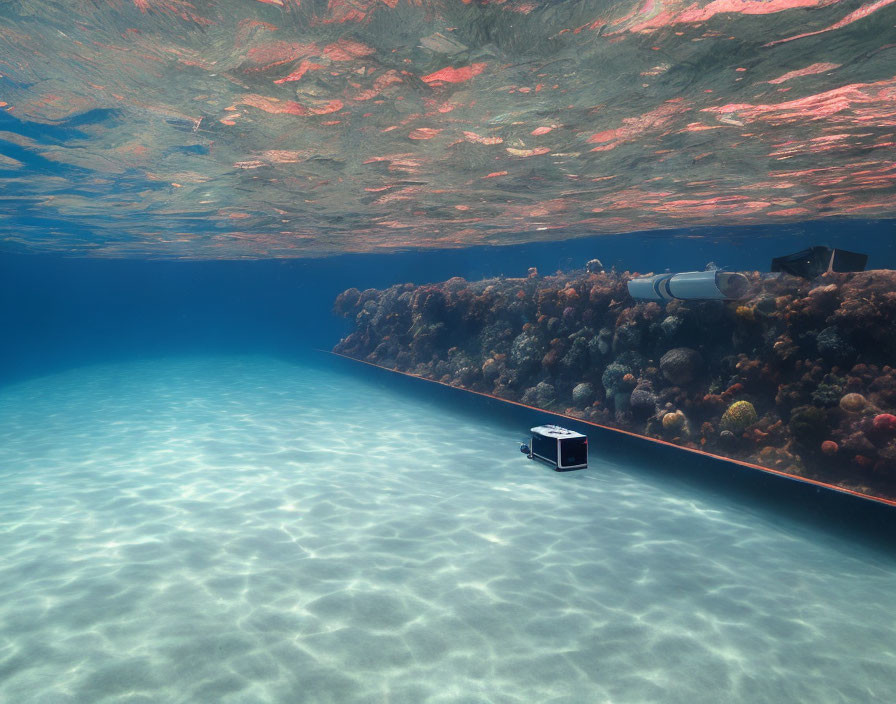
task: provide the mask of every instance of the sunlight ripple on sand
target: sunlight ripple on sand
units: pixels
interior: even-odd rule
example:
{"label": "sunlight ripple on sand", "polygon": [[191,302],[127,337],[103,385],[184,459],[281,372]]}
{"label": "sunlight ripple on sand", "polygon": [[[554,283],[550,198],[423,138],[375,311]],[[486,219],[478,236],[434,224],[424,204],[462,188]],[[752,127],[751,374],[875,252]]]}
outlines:
{"label": "sunlight ripple on sand", "polygon": [[0,389],[0,701],[71,703],[249,702],[587,704],[891,701],[896,682],[896,635],[892,614],[896,567],[880,556],[719,496],[698,494],[632,466],[614,465],[593,456],[588,472],[557,474],[525,459],[514,445],[524,430],[469,417],[336,368],[292,365],[264,357],[171,359],[88,367]]}

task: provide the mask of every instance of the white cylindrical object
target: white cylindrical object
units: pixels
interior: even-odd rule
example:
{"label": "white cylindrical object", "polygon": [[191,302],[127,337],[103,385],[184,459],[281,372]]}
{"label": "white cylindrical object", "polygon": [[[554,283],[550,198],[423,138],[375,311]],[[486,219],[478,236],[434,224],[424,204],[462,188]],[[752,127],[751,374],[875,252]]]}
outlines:
{"label": "white cylindrical object", "polygon": [[668,282],[674,275],[667,273],[652,276],[632,279],[627,283],[628,291],[632,298],[644,300],[663,301],[672,300],[673,296],[668,289]]}
{"label": "white cylindrical object", "polygon": [[663,274],[629,280],[628,285],[629,294],[634,298],[642,300],[665,301],[674,299],[685,300],[733,300],[744,297],[749,290],[749,280],[742,274],[712,270],[697,272],[686,272],[675,274]]}
{"label": "white cylindrical object", "polygon": [[716,283],[717,270],[697,272],[685,272],[676,274],[670,279],[668,288],[674,298],[686,300],[712,300],[725,299],[726,297],[720,290]]}

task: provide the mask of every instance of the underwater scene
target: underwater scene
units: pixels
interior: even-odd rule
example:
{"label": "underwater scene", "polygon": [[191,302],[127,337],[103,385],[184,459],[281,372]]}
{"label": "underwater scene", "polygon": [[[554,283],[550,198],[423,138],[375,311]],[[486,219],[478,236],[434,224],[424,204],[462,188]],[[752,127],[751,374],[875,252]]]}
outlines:
{"label": "underwater scene", "polygon": [[896,0],[10,0],[0,3],[0,702],[19,704],[891,704],[896,687],[896,95]]}
{"label": "underwater scene", "polygon": [[[533,266],[526,277],[486,279],[470,283],[458,276],[440,284],[399,284],[383,291],[348,289],[336,299],[335,310],[354,319],[357,327],[334,348],[337,352],[427,378],[698,449],[896,501],[896,368],[896,271],[879,270],[856,273],[828,273],[814,282],[791,275],[739,274],[744,290],[731,302],[677,297],[664,298],[653,288],[656,278],[636,278],[629,272],[606,272],[597,258],[584,270],[541,277]],[[690,274],[689,287],[717,287],[728,274],[714,268]],[[643,300],[631,282],[650,284]]]}

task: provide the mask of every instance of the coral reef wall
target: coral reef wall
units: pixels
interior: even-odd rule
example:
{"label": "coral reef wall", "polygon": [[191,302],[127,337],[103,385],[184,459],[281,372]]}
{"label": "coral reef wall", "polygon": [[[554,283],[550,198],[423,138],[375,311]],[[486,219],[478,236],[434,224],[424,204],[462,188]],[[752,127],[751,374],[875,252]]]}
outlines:
{"label": "coral reef wall", "polygon": [[813,282],[787,276],[750,273],[751,295],[736,302],[706,301],[638,302],[628,295],[626,284],[633,274],[600,271],[599,264],[582,271],[540,277],[533,269],[527,279],[498,278],[472,282],[459,278],[428,285],[400,284],[384,290],[346,290],[335,299],[334,312],[354,320],[354,330],[334,347],[336,352],[378,365],[713,453],[890,499],[896,495],[896,271],[828,274]]}

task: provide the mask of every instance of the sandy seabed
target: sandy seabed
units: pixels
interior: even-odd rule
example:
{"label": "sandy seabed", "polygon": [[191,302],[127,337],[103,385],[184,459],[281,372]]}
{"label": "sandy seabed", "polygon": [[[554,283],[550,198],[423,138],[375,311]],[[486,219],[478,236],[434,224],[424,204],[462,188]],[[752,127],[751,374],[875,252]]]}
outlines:
{"label": "sandy seabed", "polygon": [[690,489],[630,465],[603,462],[594,448],[588,471],[558,474],[525,459],[513,445],[527,430],[472,417],[328,366],[292,364],[266,357],[193,357],[91,366],[0,388],[0,702],[154,702],[510,703],[889,702],[896,687],[896,561],[747,505]]}

